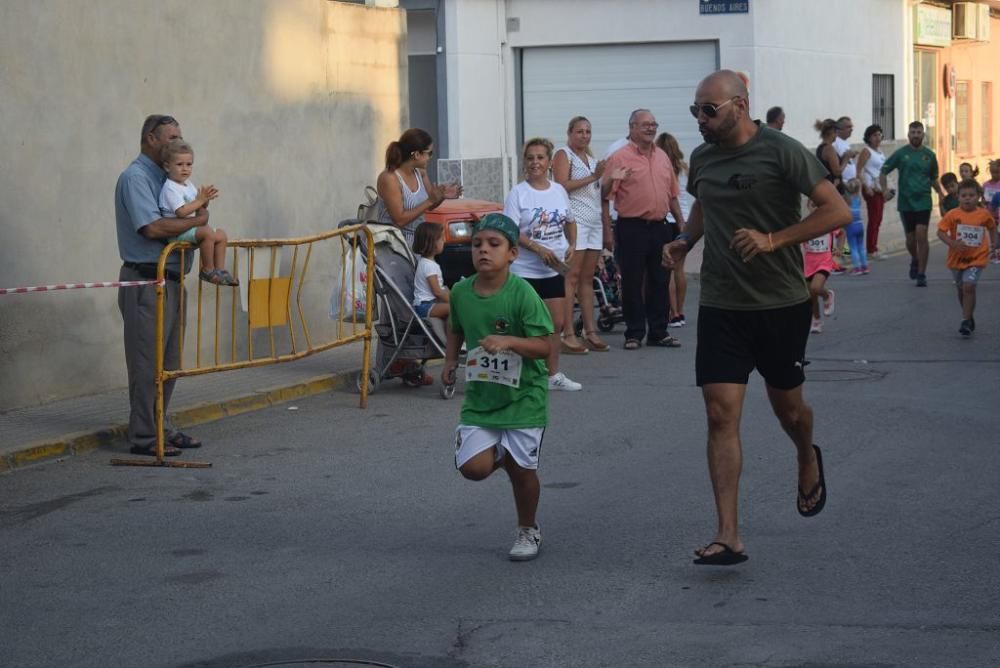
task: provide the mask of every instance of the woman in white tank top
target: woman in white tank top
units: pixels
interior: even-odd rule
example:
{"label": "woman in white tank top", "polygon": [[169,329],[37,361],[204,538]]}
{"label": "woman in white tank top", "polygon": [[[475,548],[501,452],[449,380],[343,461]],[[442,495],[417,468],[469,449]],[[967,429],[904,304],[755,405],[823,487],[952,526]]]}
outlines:
{"label": "woman in white tank top", "polygon": [[[415,230],[424,220],[424,214],[440,205],[442,201],[459,197],[462,193],[462,186],[457,183],[438,185],[432,184],[426,174],[426,167],[433,154],[433,141],[429,133],[420,129],[412,128],[405,131],[398,140],[390,143],[385,153],[385,170],[379,174],[376,187],[379,197],[378,222],[395,225],[401,229],[407,244],[412,246]],[[411,360],[400,358],[395,361],[390,371],[397,375],[410,364]],[[425,372],[421,380],[423,385],[433,384],[433,378]]]}
{"label": "woman in white tank top", "polygon": [[408,244],[412,244],[414,232],[419,224],[424,221],[424,214],[440,205],[442,201],[459,197],[462,193],[462,187],[457,183],[438,185],[431,183],[426,173],[426,167],[433,154],[433,140],[426,131],[414,127],[405,131],[397,141],[391,142],[387,148],[385,158],[385,169],[377,178],[377,189],[380,200],[379,215],[380,222],[397,225],[401,229]]}
{"label": "woman in white tank top", "polygon": [[[594,294],[592,278],[604,244],[604,233],[601,215],[601,189],[600,178],[604,170],[604,160],[598,161],[590,154],[591,124],[585,117],[577,116],[570,120],[567,131],[567,144],[556,152],[552,165],[553,180],[563,186],[569,195],[570,205],[577,224],[576,246],[565,281],[566,298],[561,347],[562,352],[570,354],[584,354],[590,350],[604,352],[610,348],[597,334],[594,317]],[[574,293],[580,305],[584,336],[582,341],[576,337],[573,317]]]}
{"label": "woman in white tank top", "polygon": [[885,199],[884,194],[881,190],[879,176],[886,157],[879,149],[882,138],[882,128],[877,125],[869,125],[864,132],[864,147],[857,160],[857,170],[861,177],[862,183],[862,193],[865,200],[868,216],[868,225],[866,231],[866,246],[867,254],[872,257],[878,257],[878,242],[879,228],[882,221]]}

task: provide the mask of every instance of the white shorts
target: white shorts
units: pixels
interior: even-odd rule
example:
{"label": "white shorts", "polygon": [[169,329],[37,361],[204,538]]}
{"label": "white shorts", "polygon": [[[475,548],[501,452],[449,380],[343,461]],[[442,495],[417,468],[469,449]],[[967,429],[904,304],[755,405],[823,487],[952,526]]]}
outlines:
{"label": "white shorts", "polygon": [[456,468],[460,468],[471,459],[487,449],[495,448],[495,461],[502,460],[505,450],[513,456],[515,461],[521,468],[534,470],[538,468],[538,460],[545,429],[541,427],[516,429],[497,429],[475,426],[459,425],[456,429],[456,443],[455,458]]}
{"label": "white shorts", "polygon": [[603,247],[603,225],[594,226],[577,223],[577,236],[575,250],[601,250]]}

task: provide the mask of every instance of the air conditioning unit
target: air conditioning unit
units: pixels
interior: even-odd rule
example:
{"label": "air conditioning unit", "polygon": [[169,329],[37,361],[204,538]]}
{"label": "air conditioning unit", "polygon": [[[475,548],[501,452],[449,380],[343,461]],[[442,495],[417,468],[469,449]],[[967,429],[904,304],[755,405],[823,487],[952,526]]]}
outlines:
{"label": "air conditioning unit", "polygon": [[977,33],[976,37],[977,41],[990,42],[990,28],[991,24],[990,15],[990,9],[988,5],[980,3],[977,7]]}
{"label": "air conditioning unit", "polygon": [[[952,29],[952,35],[953,39],[976,40],[977,36],[978,11],[980,6],[976,3],[970,2],[957,2],[953,4]],[[988,6],[983,5],[987,10],[987,20],[988,18]]]}

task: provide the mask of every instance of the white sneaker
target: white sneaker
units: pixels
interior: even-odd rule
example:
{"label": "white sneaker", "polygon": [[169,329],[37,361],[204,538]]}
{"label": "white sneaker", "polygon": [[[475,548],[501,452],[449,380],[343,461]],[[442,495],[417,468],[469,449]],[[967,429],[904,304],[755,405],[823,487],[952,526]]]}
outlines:
{"label": "white sneaker", "polygon": [[551,390],[574,391],[578,391],[582,389],[582,384],[571,380],[561,372],[557,372],[557,373],[548,377],[548,389]]}
{"label": "white sneaker", "polygon": [[823,329],[822,325],[822,321],[818,319],[813,319],[810,329],[810,333],[821,333]]}
{"label": "white sneaker", "polygon": [[517,536],[509,554],[510,561],[526,561],[531,560],[537,557],[539,551],[541,540],[541,535],[538,527],[520,527],[519,525]]}
{"label": "white sneaker", "polygon": [[828,289],[828,297],[824,300],[823,311],[823,316],[828,317],[832,316],[835,310],[835,293],[833,289]]}

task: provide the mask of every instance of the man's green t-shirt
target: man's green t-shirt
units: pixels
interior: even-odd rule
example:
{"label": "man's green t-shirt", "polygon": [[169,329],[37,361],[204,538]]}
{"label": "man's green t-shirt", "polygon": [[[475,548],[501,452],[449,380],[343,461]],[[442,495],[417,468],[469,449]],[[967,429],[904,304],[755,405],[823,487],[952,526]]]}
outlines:
{"label": "man's green t-shirt", "polygon": [[729,149],[712,144],[703,144],[692,152],[687,190],[698,200],[704,220],[704,253],[701,272],[700,305],[733,310],[759,310],[792,306],[810,298],[804,276],[801,251],[798,244],[758,255],[749,262],[744,262],[730,244],[737,229],[744,228],[772,234],[801,221],[801,196],[811,194],[818,183],[826,178],[828,172],[812,152],[795,140],[780,132],[761,126],[752,139],[740,147]]}
{"label": "man's green t-shirt", "polygon": [[931,195],[932,182],[938,178],[938,164],[934,152],[923,145],[915,149],[908,144],[897,149],[885,162],[880,173],[886,176],[895,169],[899,169],[897,207],[900,212],[927,211],[933,209]]}
{"label": "man's green t-shirt", "polygon": [[[479,345],[479,341],[492,334],[522,337],[545,336],[554,333],[554,326],[547,307],[532,287],[521,277],[509,273],[507,281],[498,293],[484,297],[474,291],[476,276],[463,280],[453,287],[450,297],[450,326],[453,331],[464,332],[466,347],[470,350]],[[470,382],[465,385],[465,397],[461,412],[461,424],[500,429],[542,427],[547,424],[548,410],[548,373],[544,359],[525,359],[518,388],[487,382]]]}

